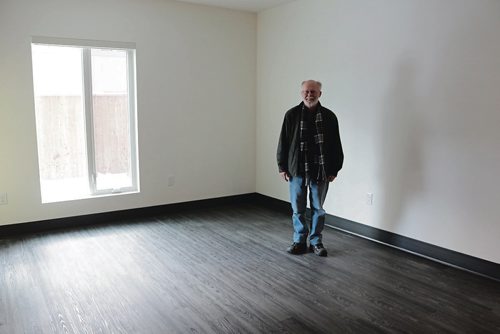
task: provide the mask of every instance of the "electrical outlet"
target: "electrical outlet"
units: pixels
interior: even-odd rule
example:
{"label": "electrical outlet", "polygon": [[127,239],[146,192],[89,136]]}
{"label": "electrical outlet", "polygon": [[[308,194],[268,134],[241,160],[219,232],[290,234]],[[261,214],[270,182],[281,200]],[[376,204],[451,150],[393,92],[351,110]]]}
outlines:
{"label": "electrical outlet", "polygon": [[373,193],[367,193],[366,196],[366,204],[371,206],[372,204],[373,206]]}
{"label": "electrical outlet", "polygon": [[0,193],[0,205],[4,205],[8,204],[8,200],[7,193],[3,192],[4,193]]}
{"label": "electrical outlet", "polygon": [[168,186],[170,187],[174,186],[175,182],[175,176],[172,175],[168,177]]}

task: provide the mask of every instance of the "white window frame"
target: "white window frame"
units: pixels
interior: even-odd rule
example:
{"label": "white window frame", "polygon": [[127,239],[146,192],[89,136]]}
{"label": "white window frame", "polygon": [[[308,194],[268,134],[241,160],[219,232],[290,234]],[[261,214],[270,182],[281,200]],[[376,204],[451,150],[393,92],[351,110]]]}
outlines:
{"label": "white window frame", "polygon": [[[82,59],[83,79],[83,106],[85,117],[85,132],[90,197],[135,192],[139,192],[138,154],[137,125],[136,80],[136,47],[135,43],[87,40],[49,37],[32,36],[32,44],[39,45],[66,46],[79,47],[83,49]],[[96,181],[97,175],[96,168],[93,117],[92,86],[91,49],[100,49],[120,50],[126,51],[127,59],[129,116],[130,150],[130,167],[132,182],[132,186],[118,188],[97,190]],[[59,201],[65,201],[65,199],[60,199]]]}

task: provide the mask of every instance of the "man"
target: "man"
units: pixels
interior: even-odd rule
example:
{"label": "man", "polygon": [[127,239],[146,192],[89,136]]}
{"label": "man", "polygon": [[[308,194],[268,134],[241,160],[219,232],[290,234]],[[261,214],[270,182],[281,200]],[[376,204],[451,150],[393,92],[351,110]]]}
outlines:
{"label": "man", "polygon": [[[322,94],[322,85],[319,81],[309,80],[303,82],[301,88],[302,102],[286,112],[281,131],[277,152],[277,159],[280,176],[289,183],[290,197],[293,214],[292,219],[294,231],[293,238],[293,243],[286,251],[292,254],[302,254],[307,252],[307,239],[309,239],[310,248],[316,255],[327,256],[327,252],[322,242],[322,233],[326,213],[323,206],[327,194],[329,183],[333,181],[342,167],[344,157],[339,133],[338,120],[334,113],[320,104],[319,99]],[[308,191],[311,209],[311,225],[309,230],[305,219]]]}

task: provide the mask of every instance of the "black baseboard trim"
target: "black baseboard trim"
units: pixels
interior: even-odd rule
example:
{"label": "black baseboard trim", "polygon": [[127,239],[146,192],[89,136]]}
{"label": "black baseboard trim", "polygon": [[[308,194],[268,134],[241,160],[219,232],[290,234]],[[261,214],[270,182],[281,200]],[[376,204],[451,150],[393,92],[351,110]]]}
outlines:
{"label": "black baseboard trim", "polygon": [[[128,220],[184,211],[211,208],[218,206],[246,203],[256,204],[291,215],[290,203],[288,202],[257,193],[245,194],[185,202],[100,213],[30,222],[0,226],[0,239],[8,238],[21,235],[40,233],[55,230],[121,222]],[[335,216],[327,214],[326,223],[330,227],[399,249],[423,257],[496,280],[500,282],[500,264],[495,263],[420,241]]]}
{"label": "black baseboard trim", "polygon": [[[330,227],[352,234],[377,242],[420,256],[448,265],[493,279],[500,282],[500,264],[495,263],[434,245],[414,239],[376,228],[339,217],[327,214],[325,224]],[[285,213],[291,213],[290,203],[260,194],[254,199],[257,202]]]}
{"label": "black baseboard trim", "polygon": [[255,192],[246,194],[199,200],[155,206],[131,209],[76,216],[37,221],[0,226],[0,239],[5,238],[22,235],[40,233],[55,230],[113,223],[131,219],[141,218],[190,210],[209,208],[223,205],[227,205],[254,202],[257,195]]}

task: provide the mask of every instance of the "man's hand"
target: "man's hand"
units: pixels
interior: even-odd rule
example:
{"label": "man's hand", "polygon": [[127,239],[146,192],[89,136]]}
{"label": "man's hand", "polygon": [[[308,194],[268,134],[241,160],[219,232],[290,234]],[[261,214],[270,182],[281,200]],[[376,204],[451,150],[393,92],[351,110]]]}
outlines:
{"label": "man's hand", "polygon": [[336,176],[328,176],[328,182],[333,182],[336,178]]}
{"label": "man's hand", "polygon": [[287,182],[288,182],[290,177],[289,176],[287,172],[281,172],[279,173],[283,179]]}

